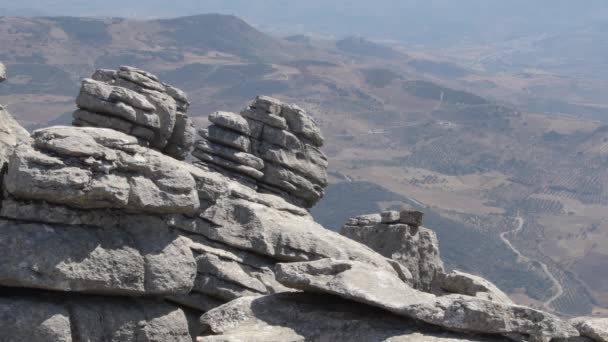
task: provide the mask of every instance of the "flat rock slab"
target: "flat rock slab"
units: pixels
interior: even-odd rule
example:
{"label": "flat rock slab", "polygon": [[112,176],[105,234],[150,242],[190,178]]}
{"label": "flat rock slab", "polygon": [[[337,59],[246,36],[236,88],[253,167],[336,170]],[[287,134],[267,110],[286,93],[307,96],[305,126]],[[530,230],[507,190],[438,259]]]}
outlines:
{"label": "flat rock slab", "polygon": [[34,146],[24,145],[18,146],[10,160],[10,165],[4,184],[9,194],[18,199],[41,201],[83,209],[120,209],[137,213],[141,212],[157,214],[192,213],[200,206],[195,180],[180,162],[161,153],[138,145],[134,137],[109,129],[66,127],[52,127],[33,132]]}
{"label": "flat rock slab", "polygon": [[344,298],[379,307],[399,315],[418,320],[450,330],[487,334],[519,334],[531,336],[534,341],[542,341],[554,338],[566,338],[579,336],[579,332],[569,323],[553,315],[526,307],[489,301],[467,296],[453,295],[439,297],[409,288],[405,283],[399,284],[399,279],[385,272],[360,263],[326,259],[304,263],[280,264],[276,268],[277,280],[288,286],[308,291],[329,293]]}
{"label": "flat rock slab", "polygon": [[406,307],[415,303],[434,300],[434,295],[415,290],[405,283],[392,272],[384,271],[362,263],[350,261],[342,261],[330,259],[323,259],[319,261],[295,263],[285,263],[276,265],[276,274],[277,280],[286,286],[309,292],[319,292],[332,294],[347,299],[379,307],[394,312],[400,312]]}
{"label": "flat rock slab", "polygon": [[393,266],[383,257],[363,245],[324,228],[314,221],[309,215],[301,216],[286,210],[279,210],[273,207],[243,199],[226,196],[217,200],[215,204],[205,211],[202,216],[216,225],[201,226],[197,232],[212,240],[219,241],[231,246],[268,256],[274,259],[285,262],[315,260],[326,258],[332,258],[344,260],[354,260],[370,264],[390,272],[395,272]]}
{"label": "flat rock slab", "polygon": [[196,272],[196,264],[189,246],[189,241],[167,230],[151,229],[144,227],[128,227],[100,229],[40,224],[21,224],[10,221],[0,221],[0,274],[0,285],[14,287],[35,288],[71,292],[81,292],[130,296],[153,295],[176,295],[189,293],[193,285]]}
{"label": "flat rock slab", "polygon": [[455,333],[443,332],[388,313],[370,306],[343,300],[339,298],[320,294],[299,293],[271,295],[262,297],[247,297],[238,299],[208,312],[200,320],[208,329],[206,336],[199,337],[198,342],[235,342],[239,341],[258,342],[308,341],[397,342],[416,342],[420,341],[437,342],[453,342],[462,341],[490,342],[509,341],[500,337],[479,337]]}

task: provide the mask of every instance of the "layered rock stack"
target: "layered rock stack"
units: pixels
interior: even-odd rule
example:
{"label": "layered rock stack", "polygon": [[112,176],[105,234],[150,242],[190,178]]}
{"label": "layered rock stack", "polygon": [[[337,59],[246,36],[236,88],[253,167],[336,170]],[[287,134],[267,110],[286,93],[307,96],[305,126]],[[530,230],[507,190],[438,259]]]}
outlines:
{"label": "layered rock stack", "polygon": [[[186,342],[195,341],[347,341],[364,342],[387,341],[606,341],[606,321],[586,318],[569,321],[548,313],[513,304],[499,289],[480,277],[458,272],[443,273],[437,243],[431,231],[420,227],[422,216],[415,212],[390,212],[359,217],[348,222],[355,238],[390,257],[383,256],[363,244],[323,228],[312,219],[305,206],[314,202],[277,187],[280,196],[271,193],[262,176],[253,187],[216,162],[200,167],[172,158],[168,150],[144,146],[140,137],[109,128],[83,127],[53,127],[35,131],[30,137],[4,111],[1,123],[12,122],[0,130],[0,155],[5,166],[0,177],[0,336],[1,342],[112,341]],[[278,136],[294,135],[303,146],[320,146],[320,136],[305,132],[304,126],[289,124]],[[287,119],[284,105],[279,109],[264,109],[264,115]],[[265,170],[271,157],[239,150],[263,161]],[[260,97],[253,103],[279,103]],[[251,143],[264,145],[264,139],[248,138]],[[306,154],[300,154],[298,160],[312,162]],[[124,95],[124,86],[111,90]],[[379,243],[383,236],[388,248]],[[285,147],[286,152],[302,151]],[[284,166],[288,162],[272,162]]]}
{"label": "layered rock stack", "polygon": [[396,211],[388,211],[378,214],[364,215],[351,219],[342,227],[341,234],[366,245],[382,255],[398,262],[410,271],[414,288],[426,291],[431,291],[436,277],[444,271],[443,264],[440,257],[439,246],[436,235],[432,230],[421,227],[423,216],[422,212],[404,210],[400,212]]}
{"label": "layered rock stack", "polygon": [[84,79],[76,103],[79,109],[73,113],[75,126],[94,127],[110,128],[137,137],[141,143],[161,151],[177,159],[184,159],[189,153],[194,142],[195,131],[191,121],[187,115],[189,104],[186,94],[181,90],[162,82],[154,75],[142,70],[122,65],[118,70],[97,70],[91,78]]}
{"label": "layered rock stack", "polygon": [[197,141],[193,155],[199,159],[199,164],[226,173],[234,174],[246,183],[252,185],[260,191],[279,195],[294,204],[307,208],[314,206],[323,195],[327,182],[327,158],[319,149],[323,144],[324,140],[317,124],[306,112],[297,106],[283,103],[276,99],[261,95],[239,114],[227,112],[215,112],[208,117],[212,125],[206,129],[199,131],[201,138]]}

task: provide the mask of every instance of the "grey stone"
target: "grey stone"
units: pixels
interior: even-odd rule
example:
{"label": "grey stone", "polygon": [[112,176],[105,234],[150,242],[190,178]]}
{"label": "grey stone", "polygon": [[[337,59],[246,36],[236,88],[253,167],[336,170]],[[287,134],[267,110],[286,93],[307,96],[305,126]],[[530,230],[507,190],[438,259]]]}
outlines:
{"label": "grey stone", "polygon": [[439,297],[412,289],[391,274],[359,263],[327,259],[309,262],[276,265],[277,279],[286,285],[307,291],[330,293],[344,298],[379,307],[401,316],[418,320],[446,329],[473,333],[496,334],[518,334],[529,335],[535,341],[542,341],[554,338],[566,338],[579,336],[578,332],[571,324],[552,315],[526,307],[488,301],[473,297],[458,295],[451,295]]}
{"label": "grey stone", "polygon": [[251,107],[261,110],[269,114],[277,115],[281,114],[282,107],[284,104],[278,99],[267,96],[257,96],[252,103]]}
{"label": "grey stone", "polygon": [[476,297],[487,300],[509,304],[514,304],[508,296],[489,281],[480,277],[462,272],[454,271],[448,274],[440,273],[436,279],[436,285],[446,292],[457,294],[461,294]]}
{"label": "grey stone", "polygon": [[575,318],[576,319],[571,320],[572,324],[576,327],[582,336],[590,338],[598,342],[608,342],[608,318],[599,318],[585,317]]}
{"label": "grey stone", "polygon": [[318,292],[331,294],[362,303],[372,305],[398,313],[404,308],[415,303],[431,301],[436,297],[431,294],[415,290],[405,283],[393,272],[378,269],[363,263],[351,261],[345,261],[330,259],[322,259],[317,261],[307,262],[277,264],[275,271],[277,280],[286,286],[309,292]]}
{"label": "grey stone", "polygon": [[216,155],[210,154],[198,149],[193,151],[192,155],[202,161],[214,164],[226,169],[234,171],[255,179],[260,179],[264,177],[264,173],[252,167],[241,164]]}
{"label": "grey stone", "polygon": [[196,139],[196,130],[192,122],[188,116],[181,112],[176,112],[176,123],[171,137],[168,142],[168,144],[162,152],[179,160],[184,160],[188,155],[192,149],[193,146]]}
{"label": "grey stone", "polygon": [[135,341],[158,342],[189,342],[193,340],[189,332],[188,321],[185,314],[181,309],[167,303],[139,300],[116,300],[105,298],[95,298],[70,301],[66,302],[71,309],[72,330],[76,341],[102,341],[125,342]]}
{"label": "grey stone", "polygon": [[147,89],[163,92],[165,91],[165,87],[161,84],[156,76],[143,70],[128,66],[121,66],[117,72],[117,76],[121,78],[136,84]]}
{"label": "grey stone", "polygon": [[271,144],[263,143],[258,149],[260,157],[263,159],[285,167],[297,172],[317,184],[323,186],[327,186],[327,167],[322,165],[317,164],[304,152],[295,152],[279,148]]}
{"label": "grey stone", "polygon": [[209,117],[209,121],[215,124],[224,128],[230,129],[249,136],[251,135],[251,131],[247,119],[237,114],[229,112],[224,112],[220,111],[212,113]]}
{"label": "grey stone", "polygon": [[103,115],[84,110],[78,110],[73,113],[74,120],[83,121],[87,123],[96,127],[104,127],[113,129],[130,135],[133,128],[133,123],[126,120],[121,119],[117,117]]}
{"label": "grey stone", "polygon": [[250,107],[240,112],[241,116],[253,120],[260,122],[268,126],[282,130],[287,129],[288,127],[285,119],[275,114],[270,114],[266,111],[254,107]]}
{"label": "grey stone", "polygon": [[130,90],[105,84],[91,79],[84,79],[76,102],[79,108],[93,112],[115,116],[132,122],[156,128],[160,126],[159,118],[151,114],[155,108],[144,96]]}
{"label": "grey stone", "polygon": [[318,126],[314,120],[301,108],[295,105],[286,105],[282,107],[281,115],[285,118],[290,129],[293,132],[297,135],[312,142],[313,146],[321,147],[324,143],[324,139]]}
{"label": "grey stone", "polygon": [[218,126],[211,126],[205,130],[200,130],[199,133],[202,137],[213,142],[237,149],[244,152],[249,152],[251,149],[251,143],[250,138],[246,136],[231,130],[224,129]]}
{"label": "grey stone", "polygon": [[381,223],[382,219],[382,218],[380,214],[371,214],[367,215],[362,215],[355,218],[356,222],[356,225],[365,226],[369,225],[373,225]]}
{"label": "grey stone", "polygon": [[530,336],[530,341],[549,341],[554,338],[569,338],[579,336],[579,332],[569,323],[553,315],[526,307],[489,301],[477,298],[459,295],[450,295],[436,298],[434,302],[423,302],[404,308],[403,314],[410,317],[451,330],[488,333],[495,334],[520,334]]}
{"label": "grey stone", "polygon": [[395,272],[392,266],[387,262],[385,258],[366,247],[358,243],[326,229],[319,225],[308,215],[303,216],[295,214],[288,210],[281,210],[262,204],[235,198],[225,197],[220,199],[203,213],[204,219],[214,222],[215,226],[210,224],[200,226],[197,233],[204,235],[212,240],[219,241],[231,246],[267,256],[284,262],[314,260],[326,258],[361,261],[391,272]]}
{"label": "grey stone", "polygon": [[210,310],[220,306],[226,303],[226,301],[206,295],[201,293],[195,292],[190,292],[189,294],[177,295],[167,297],[167,300],[173,302],[182,306],[186,307],[202,312],[206,312]]}
{"label": "grey stone", "polygon": [[396,211],[386,211],[381,213],[381,223],[390,224],[394,223],[398,223],[398,222],[400,218],[400,213]]}
{"label": "grey stone", "polygon": [[186,158],[194,142],[195,136],[195,130],[191,121],[186,114],[189,104],[186,94],[179,89],[159,81],[157,77],[145,71],[131,67],[123,66],[117,71],[99,69],[93,74],[92,79],[85,79],[82,83],[81,90],[76,102],[79,108],[98,115],[122,119],[135,124],[135,127],[127,129],[115,120],[106,120],[89,115],[85,119],[82,113],[75,117],[74,125],[112,128],[135,136],[141,139],[142,145],[149,145],[177,159],[182,160]]}
{"label": "grey stone", "polygon": [[91,77],[94,80],[99,81],[105,83],[110,83],[114,82],[117,76],[117,71],[113,70],[105,69],[99,69],[95,71]]}
{"label": "grey stone", "polygon": [[294,196],[304,200],[306,207],[312,207],[324,196],[323,187],[313,183],[304,177],[294,172],[271,163],[266,163],[263,171],[265,176],[261,179],[266,183],[275,186],[285,191]]}
{"label": "grey stone", "polygon": [[243,152],[239,150],[229,147],[221,145],[211,143],[205,139],[200,139],[196,144],[196,149],[197,149],[205,153],[210,153],[235,162],[261,171],[264,167],[264,161],[261,159],[249,153]]}
{"label": "grey stone", "polygon": [[262,133],[261,140],[263,141],[277,146],[289,150],[300,151],[304,151],[304,146],[302,142],[292,133],[288,131],[268,126],[266,126]]}
{"label": "grey stone", "polygon": [[16,287],[36,288],[69,292],[82,292],[130,296],[151,295],[171,295],[188,293],[193,285],[196,269],[195,262],[188,241],[164,229],[131,226],[118,228],[87,228],[40,224],[24,224],[1,220],[0,225],[0,248],[4,251],[0,256],[0,285]]}
{"label": "grey stone", "polygon": [[423,221],[423,213],[418,211],[404,210],[405,211],[401,211],[400,216],[400,220],[399,220],[401,223],[410,225],[414,227],[418,227],[422,225]]}
{"label": "grey stone", "polygon": [[199,337],[198,342],[235,342],[239,341],[258,342],[308,341],[397,342],[462,342],[466,341],[487,342],[508,341],[500,337],[485,338],[462,334],[437,331],[429,327],[390,314],[372,307],[352,302],[348,302],[335,297],[317,294],[303,293],[290,293],[256,297],[247,297],[238,299],[208,312],[200,318],[208,330],[207,336]]}
{"label": "grey stone", "polygon": [[70,321],[70,315],[66,307],[50,302],[43,302],[39,300],[28,300],[13,298],[0,298],[0,332],[3,342],[45,341],[62,342],[73,342]]}
{"label": "grey stone", "polygon": [[166,94],[158,91],[148,90],[144,90],[143,93],[147,98],[155,107],[155,113],[158,117],[160,124],[157,134],[154,141],[151,141],[151,145],[156,148],[161,149],[165,148],[173,133],[177,120],[177,104],[173,98]]}
{"label": "grey stone", "polygon": [[12,117],[10,113],[0,106],[0,175],[7,165],[10,158],[14,150],[17,145],[26,145],[31,143],[31,139],[29,133]]}
{"label": "grey stone", "polygon": [[357,217],[353,223],[362,225],[345,225],[341,230],[341,234],[347,237],[366,245],[378,253],[399,263],[409,270],[412,274],[414,287],[424,291],[431,291],[436,277],[443,272],[443,263],[439,254],[439,245],[435,233],[423,227],[417,228],[404,224],[386,224],[372,223],[381,221],[381,216],[377,214]]}
{"label": "grey stone", "polygon": [[[200,204],[194,180],[188,171],[178,162],[158,152],[139,146],[135,138],[113,130],[103,129],[67,127],[53,127],[37,131],[33,134],[35,148],[25,145],[19,146],[11,158],[10,166],[4,182],[7,190],[14,197],[25,200],[38,200],[85,209],[111,208],[159,214],[184,213],[197,211]],[[62,158],[48,155],[41,151],[49,150]]]}

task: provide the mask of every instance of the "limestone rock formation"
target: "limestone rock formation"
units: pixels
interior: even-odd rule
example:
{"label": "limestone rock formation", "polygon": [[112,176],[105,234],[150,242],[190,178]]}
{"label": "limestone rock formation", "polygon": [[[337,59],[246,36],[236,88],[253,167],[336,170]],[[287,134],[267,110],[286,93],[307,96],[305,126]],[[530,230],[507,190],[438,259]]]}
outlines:
{"label": "limestone rock formation", "polygon": [[143,143],[150,146],[178,159],[184,159],[188,154],[194,142],[195,131],[191,121],[187,115],[189,104],[186,94],[182,91],[170,85],[163,83],[154,75],[142,70],[122,65],[118,70],[97,70],[91,78],[83,80],[79,95],[76,102],[79,109],[74,112],[74,125],[81,126],[111,128],[136,137]]}
{"label": "limestone rock formation", "polygon": [[305,111],[295,105],[285,104],[271,97],[259,96],[248,107],[239,114],[227,112],[217,112],[210,115],[211,127],[200,131],[201,140],[197,141],[193,155],[199,159],[199,163],[213,169],[235,174],[261,191],[279,195],[294,204],[308,208],[313,206],[323,195],[327,182],[327,158],[319,149],[324,143],[319,127]]}
{"label": "limestone rock formation", "polygon": [[438,242],[435,233],[431,230],[420,226],[422,222],[422,213],[413,211],[389,211],[379,214],[363,215],[349,220],[341,229],[341,234],[368,246],[385,257],[393,259],[409,270],[413,277],[414,288],[430,292],[437,276],[443,272],[443,263],[440,258]]}
{"label": "limestone rock formation", "polygon": [[434,232],[422,226],[422,213],[410,211],[364,215],[348,221],[341,235],[328,230],[314,221],[307,209],[319,200],[326,184],[327,158],[319,150],[324,140],[316,123],[299,107],[261,96],[240,114],[220,112],[209,116],[213,125],[203,132],[195,150],[196,164],[182,161],[194,136],[185,113],[189,105],[183,92],[138,69],[122,67],[117,71],[99,70],[83,84],[77,103],[81,109],[74,114],[76,127],[51,127],[28,134],[4,111],[0,111],[0,269],[0,340],[13,342],[98,341],[370,341],[540,341],[547,342],[606,341],[606,321],[583,318],[569,322],[554,315],[511,303],[499,289],[480,277],[459,272],[444,273]]}

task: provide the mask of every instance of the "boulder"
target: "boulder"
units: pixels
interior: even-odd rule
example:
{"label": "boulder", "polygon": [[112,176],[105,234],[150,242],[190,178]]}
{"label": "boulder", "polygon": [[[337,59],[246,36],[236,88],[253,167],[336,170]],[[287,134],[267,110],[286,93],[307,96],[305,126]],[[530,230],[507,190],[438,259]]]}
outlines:
{"label": "boulder", "polygon": [[396,316],[373,307],[344,300],[336,297],[319,294],[301,293],[288,293],[258,297],[243,297],[208,312],[200,319],[207,329],[204,337],[199,337],[198,342],[235,342],[239,341],[260,342],[305,341],[341,341],[364,342],[376,341],[411,342],[423,341],[434,342],[463,342],[467,341],[486,342],[508,341],[500,337],[485,337],[446,332]]}
{"label": "boulder", "polygon": [[398,223],[401,217],[398,212],[386,212],[381,214],[365,215],[349,220],[346,225],[342,227],[341,234],[358,242],[364,244],[385,257],[395,260],[409,270],[413,277],[414,288],[426,291],[431,291],[436,277],[443,272],[443,263],[439,254],[439,245],[435,233],[426,228]]}
{"label": "boulder", "polygon": [[571,322],[578,330],[582,336],[590,338],[597,342],[608,342],[608,318],[601,318],[583,317],[578,318],[574,318]]}
{"label": "boulder", "polygon": [[343,298],[378,307],[398,315],[418,320],[449,330],[487,334],[518,334],[530,336],[533,341],[547,341],[552,338],[566,338],[579,336],[578,331],[569,323],[553,315],[526,307],[493,302],[468,296],[454,295],[439,297],[410,288],[391,274],[360,263],[326,259],[311,262],[284,264],[276,265],[277,280],[288,286],[307,291],[329,293]]}
{"label": "boulder", "polygon": [[449,293],[458,294],[462,294],[501,303],[512,304],[512,301],[506,294],[493,284],[487,280],[477,276],[458,271],[454,271],[448,274],[440,273],[436,279],[436,284],[440,289]]}

